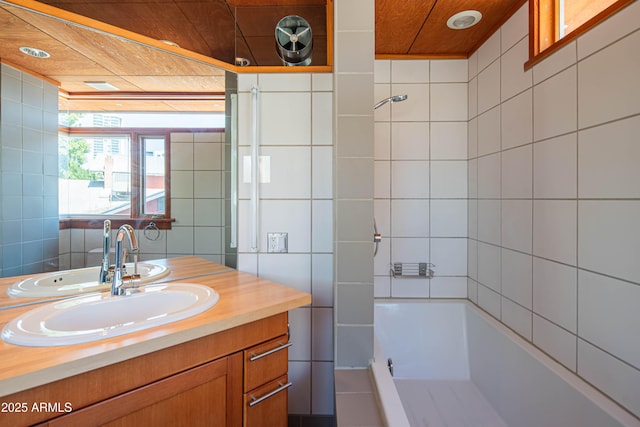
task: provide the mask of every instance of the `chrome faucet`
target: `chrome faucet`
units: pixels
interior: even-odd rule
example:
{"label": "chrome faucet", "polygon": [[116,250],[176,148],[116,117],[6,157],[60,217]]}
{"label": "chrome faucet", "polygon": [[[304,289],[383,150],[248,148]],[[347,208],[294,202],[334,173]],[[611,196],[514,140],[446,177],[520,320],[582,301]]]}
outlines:
{"label": "chrome faucet", "polygon": [[[115,240],[115,263],[111,289],[111,295],[115,296],[124,295],[128,289],[136,286],[140,281],[140,276],[137,272],[137,260],[138,246],[133,227],[127,224],[123,224],[118,230]],[[123,246],[123,241],[126,235],[129,241],[130,251],[135,256],[134,267],[134,275],[127,274],[124,266],[127,252]]]}
{"label": "chrome faucet", "polygon": [[110,260],[110,241],[111,223],[108,219],[104,221],[103,228],[103,253],[101,266],[99,278],[99,284],[103,285],[107,284],[112,281],[113,271],[110,267],[111,267]]}

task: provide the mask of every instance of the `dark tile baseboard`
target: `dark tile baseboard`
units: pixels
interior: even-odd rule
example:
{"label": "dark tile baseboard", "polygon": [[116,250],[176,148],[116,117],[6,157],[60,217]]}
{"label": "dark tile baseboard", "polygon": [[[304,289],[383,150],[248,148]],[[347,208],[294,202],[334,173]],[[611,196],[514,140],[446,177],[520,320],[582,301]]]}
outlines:
{"label": "dark tile baseboard", "polygon": [[335,427],[336,423],[335,416],[331,415],[301,415],[289,414],[288,419],[288,427]]}

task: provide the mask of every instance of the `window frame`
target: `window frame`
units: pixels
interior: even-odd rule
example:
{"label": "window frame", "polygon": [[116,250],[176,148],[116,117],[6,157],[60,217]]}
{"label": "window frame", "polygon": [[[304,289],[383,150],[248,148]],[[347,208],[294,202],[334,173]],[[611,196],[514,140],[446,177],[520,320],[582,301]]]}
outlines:
{"label": "window frame", "polygon": [[[116,216],[102,215],[71,215],[60,219],[60,229],[73,228],[102,228],[105,219],[109,219],[114,227],[118,227],[124,224],[129,224],[137,229],[143,229],[152,222],[161,230],[170,230],[175,219],[171,217],[171,181],[170,160],[171,133],[177,131],[176,129],[156,128],[90,127],[59,127],[59,132],[69,136],[80,135],[93,136],[97,135],[114,136],[129,136],[131,142],[130,147],[131,177],[131,212],[128,217],[121,215]],[[164,179],[165,187],[165,211],[163,215],[142,215],[142,191],[140,186],[143,180],[141,168],[144,164],[142,145],[142,137],[164,137],[165,154],[164,161],[165,175]],[[211,131],[210,128],[202,131]],[[193,133],[193,128],[188,130]]]}
{"label": "window frame", "polygon": [[[559,39],[559,36],[556,23],[557,17],[557,0],[529,0],[529,60],[524,64],[525,71],[568,44],[601,22],[635,1],[636,0],[619,0],[592,17],[583,24],[563,37]],[[553,42],[541,46],[545,37],[552,37]]]}

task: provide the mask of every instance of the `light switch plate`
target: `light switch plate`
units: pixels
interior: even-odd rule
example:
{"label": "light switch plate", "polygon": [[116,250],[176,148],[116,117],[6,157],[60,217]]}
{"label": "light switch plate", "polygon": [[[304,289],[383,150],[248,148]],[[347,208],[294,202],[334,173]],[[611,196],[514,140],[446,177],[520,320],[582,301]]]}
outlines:
{"label": "light switch plate", "polygon": [[288,233],[271,233],[267,233],[267,252],[274,253],[288,253]]}

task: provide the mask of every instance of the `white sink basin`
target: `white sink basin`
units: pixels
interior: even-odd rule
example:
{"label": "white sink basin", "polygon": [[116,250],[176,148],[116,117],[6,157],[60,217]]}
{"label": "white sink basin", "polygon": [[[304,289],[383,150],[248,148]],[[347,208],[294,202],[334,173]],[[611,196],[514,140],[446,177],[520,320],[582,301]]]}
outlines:
{"label": "white sink basin", "polygon": [[[73,295],[86,292],[103,291],[109,288],[109,286],[99,284],[98,281],[100,271],[100,267],[93,267],[55,272],[42,276],[29,278],[13,284],[7,290],[8,295],[15,297],[37,298],[65,296]],[[138,272],[141,276],[141,283],[149,283],[164,277],[170,273],[169,269],[165,266],[147,262],[138,262]],[[133,274],[133,263],[125,264],[128,274]]]}
{"label": "white sink basin", "polygon": [[112,296],[108,293],[94,294],[72,298],[47,304],[25,313],[6,324],[2,331],[2,339],[8,343],[25,346],[51,346],[66,345],[89,342],[121,335],[181,320],[203,312],[214,306],[219,300],[219,294],[210,287],[188,283],[167,283],[140,287],[139,292],[124,296]]}

